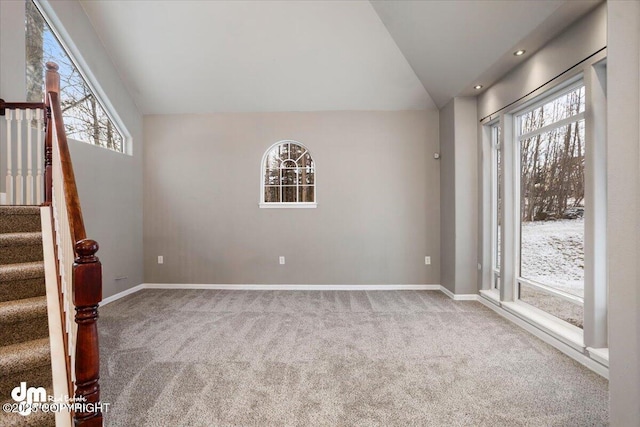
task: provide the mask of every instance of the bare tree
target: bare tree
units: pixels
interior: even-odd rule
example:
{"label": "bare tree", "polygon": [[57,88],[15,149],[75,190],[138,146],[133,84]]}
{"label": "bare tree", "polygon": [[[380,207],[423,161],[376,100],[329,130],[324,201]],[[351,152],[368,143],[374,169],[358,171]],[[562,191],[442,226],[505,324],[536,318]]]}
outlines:
{"label": "bare tree", "polygon": [[[582,207],[584,199],[584,121],[580,120],[543,132],[538,133],[521,141],[521,209],[523,221],[532,221],[566,217],[571,209]],[[522,134],[533,132],[555,122],[577,115],[584,106],[584,88],[578,88],[551,102],[539,107],[524,115],[521,119]]]}

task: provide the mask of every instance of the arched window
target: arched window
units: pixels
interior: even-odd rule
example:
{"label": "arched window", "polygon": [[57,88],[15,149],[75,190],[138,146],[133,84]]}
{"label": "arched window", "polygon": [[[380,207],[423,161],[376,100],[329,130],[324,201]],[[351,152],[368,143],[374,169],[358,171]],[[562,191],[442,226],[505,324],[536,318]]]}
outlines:
{"label": "arched window", "polygon": [[278,142],[270,147],[263,157],[262,166],[261,207],[316,207],[316,180],[315,163],[308,149],[299,142],[286,140]]}

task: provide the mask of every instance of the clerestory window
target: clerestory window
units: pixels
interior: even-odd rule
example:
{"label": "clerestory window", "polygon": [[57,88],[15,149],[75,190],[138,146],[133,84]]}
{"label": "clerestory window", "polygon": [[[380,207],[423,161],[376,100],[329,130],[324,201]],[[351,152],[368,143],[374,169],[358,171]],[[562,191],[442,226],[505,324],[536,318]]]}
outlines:
{"label": "clerestory window", "polygon": [[263,156],[262,167],[262,178],[260,207],[316,207],[316,176],[315,163],[308,149],[298,141],[279,141],[270,147]]}
{"label": "clerestory window", "polygon": [[44,98],[44,78],[47,62],[54,62],[59,66],[60,82],[60,98],[66,134],[69,138],[120,152],[125,152],[125,137],[120,127],[116,125],[114,118],[88,82],[83,71],[79,69],[76,62],[64,47],[39,9],[32,0],[26,0],[26,72],[27,102],[41,102]]}

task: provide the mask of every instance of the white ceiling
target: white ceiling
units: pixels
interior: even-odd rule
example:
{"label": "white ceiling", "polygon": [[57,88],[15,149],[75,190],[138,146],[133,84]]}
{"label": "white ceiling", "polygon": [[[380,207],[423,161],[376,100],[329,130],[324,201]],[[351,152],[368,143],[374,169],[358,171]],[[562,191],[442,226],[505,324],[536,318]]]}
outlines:
{"label": "white ceiling", "polygon": [[522,46],[531,53],[596,4],[599,0],[471,1],[264,1],[118,1],[81,0],[82,5],[143,114],[226,112],[421,109],[442,106],[454,96],[476,94],[471,87],[479,81],[486,87],[523,59],[510,55],[514,48]]}
{"label": "white ceiling", "polygon": [[141,111],[145,114],[213,112],[423,109],[435,106],[428,94],[369,3],[365,1],[164,1],[82,1],[83,6]]}
{"label": "white ceiling", "polygon": [[[523,61],[577,19],[599,4],[601,0],[537,0],[533,1],[499,0],[454,1],[448,0],[413,1],[371,1],[373,6],[432,98],[440,109],[454,96],[479,94],[472,88],[479,83],[486,89],[506,72]],[[514,57],[513,52],[519,49],[526,49],[526,54],[521,57]]]}

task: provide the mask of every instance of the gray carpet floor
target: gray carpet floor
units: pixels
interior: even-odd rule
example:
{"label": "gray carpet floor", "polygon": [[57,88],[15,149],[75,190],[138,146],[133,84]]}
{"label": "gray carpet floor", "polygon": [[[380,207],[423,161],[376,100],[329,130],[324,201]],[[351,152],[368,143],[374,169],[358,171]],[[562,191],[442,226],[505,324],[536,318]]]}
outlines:
{"label": "gray carpet floor", "polygon": [[600,426],[608,424],[608,381],[476,302],[456,302],[436,291],[326,291],[143,290],[100,308],[101,377],[102,401],[111,403],[105,426],[541,426]]}

